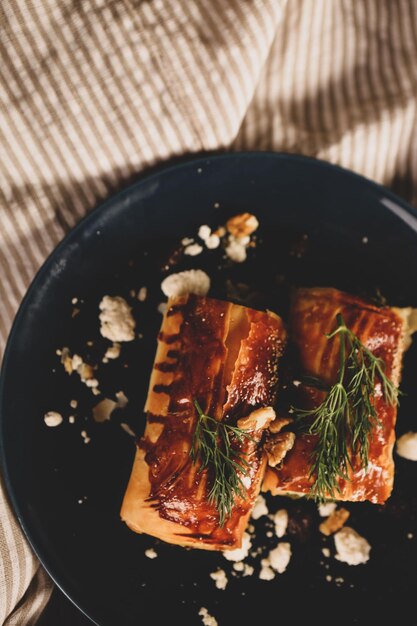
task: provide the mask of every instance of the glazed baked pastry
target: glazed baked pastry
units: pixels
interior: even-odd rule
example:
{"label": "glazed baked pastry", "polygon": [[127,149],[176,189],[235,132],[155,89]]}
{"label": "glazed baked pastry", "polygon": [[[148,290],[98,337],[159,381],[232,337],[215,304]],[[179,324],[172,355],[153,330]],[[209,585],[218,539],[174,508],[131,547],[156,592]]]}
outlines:
{"label": "glazed baked pastry", "polygon": [[[121,517],[133,531],[150,534],[169,543],[211,550],[233,549],[239,547],[265,471],[266,455],[262,447],[266,429],[275,416],[273,408],[276,399],[279,359],[284,349],[286,335],[282,321],[275,313],[254,310],[228,302],[190,295],[170,299],[163,319],[145,408],[147,419],[144,435],[138,443],[133,467],[121,510]],[[210,494],[216,477],[213,466],[209,465],[202,469],[201,460],[192,453],[196,443],[194,437],[199,416],[198,409],[218,422],[244,430],[249,436],[239,440],[231,433],[231,448],[236,455],[237,473],[242,488],[240,494],[236,493],[230,510],[223,516]]]}
{"label": "glazed baked pastry", "polygon": [[[400,380],[403,353],[409,345],[415,313],[411,308],[399,309],[385,306],[380,308],[355,296],[330,288],[296,289],[290,310],[289,331],[295,355],[295,377],[297,381],[295,405],[305,410],[318,406],[323,399],[325,392],[309,381],[318,380],[324,389],[335,383],[340,362],[339,339],[329,340],[325,335],[335,330],[336,315],[341,314],[346,325],[369,350],[384,363],[384,373],[397,388]],[[369,438],[369,461],[366,471],[361,464],[359,454],[353,455],[352,466],[348,468],[348,480],[338,477],[338,489],[331,495],[334,499],[354,501],[368,500],[374,503],[383,503],[390,495],[393,487],[394,467],[392,452],[395,439],[396,403],[388,402],[382,391],[380,378],[376,377],[375,382],[374,404],[378,421]],[[267,468],[263,485],[263,490],[269,490],[274,495],[308,495],[317,476],[311,474],[312,456],[318,437],[306,432],[297,435],[294,445],[279,465]]]}

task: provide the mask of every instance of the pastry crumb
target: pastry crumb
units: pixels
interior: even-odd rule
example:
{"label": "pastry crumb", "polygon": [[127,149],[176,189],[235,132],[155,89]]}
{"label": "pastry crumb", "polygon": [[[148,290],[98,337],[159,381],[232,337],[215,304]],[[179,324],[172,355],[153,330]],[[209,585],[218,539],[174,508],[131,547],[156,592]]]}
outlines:
{"label": "pastry crumb", "polygon": [[116,408],[117,404],[116,402],[108,398],[105,398],[92,408],[92,413],[94,421],[100,423],[110,420],[111,415],[114,409]]}
{"label": "pastry crumb", "polygon": [[333,534],[342,528],[349,517],[351,512],[343,508],[334,510],[328,518],[320,524],[319,529],[321,533],[327,536]]}
{"label": "pastry crumb", "polygon": [[141,302],[143,302],[146,300],[147,296],[147,288],[148,287],[144,286],[140,288],[137,295],[137,300]]}

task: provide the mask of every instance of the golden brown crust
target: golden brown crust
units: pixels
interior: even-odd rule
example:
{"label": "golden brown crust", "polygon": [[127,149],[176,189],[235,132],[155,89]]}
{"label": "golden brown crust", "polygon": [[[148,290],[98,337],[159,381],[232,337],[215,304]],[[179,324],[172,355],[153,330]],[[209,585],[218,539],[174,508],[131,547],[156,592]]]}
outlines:
{"label": "golden brown crust", "polygon": [[189,455],[196,420],[195,399],[205,413],[234,425],[258,408],[271,406],[275,401],[278,359],[284,348],[285,332],[279,316],[226,302],[193,296],[170,299],[162,324],[146,406],[147,423],[144,435],[139,443],[131,476],[121,510],[121,517],[135,532],[145,532],[171,543],[213,550],[232,549],[239,546],[264,473],[266,458],[259,444],[263,435],[262,428],[251,433],[254,440],[241,443],[241,452],[249,464],[248,476],[241,476],[247,491],[247,498],[236,498],[231,517],[220,527],[216,507],[207,500],[212,478],[210,469],[201,472]]}
{"label": "golden brown crust", "polygon": [[[342,313],[346,324],[371,351],[385,362],[385,372],[395,385],[399,384],[402,358],[407,328],[403,317],[398,310],[389,307],[379,308],[359,298],[331,288],[298,289],[293,300],[290,315],[290,324],[292,340],[297,350],[301,377],[312,376],[332,385],[337,374],[339,345],[337,340],[328,341],[325,335],[335,329],[337,313]],[[337,499],[357,501],[369,500],[375,503],[383,503],[389,496],[393,487],[394,468],[392,453],[395,436],[396,407],[388,405],[383,398],[379,387],[376,391],[376,407],[381,426],[376,428],[370,443],[368,472],[361,469],[359,459],[354,459],[354,468],[351,472],[350,481],[339,480],[340,493],[336,494]],[[306,434],[298,436],[292,450],[288,452],[280,468],[267,468],[263,488],[275,494],[297,493],[308,494],[315,477],[309,478],[311,457],[315,444],[315,437]],[[306,407],[317,405],[321,398],[302,384],[298,389],[300,403]]]}

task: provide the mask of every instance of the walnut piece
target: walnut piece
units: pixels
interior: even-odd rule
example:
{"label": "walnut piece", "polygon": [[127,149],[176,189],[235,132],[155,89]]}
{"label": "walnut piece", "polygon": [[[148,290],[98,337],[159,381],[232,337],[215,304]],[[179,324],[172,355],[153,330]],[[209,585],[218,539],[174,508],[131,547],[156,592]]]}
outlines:
{"label": "walnut piece", "polygon": [[247,416],[238,420],[237,424],[238,428],[245,430],[258,430],[267,428],[272,421],[275,420],[276,415],[274,409],[271,407],[264,407],[256,410],[252,412]]}
{"label": "walnut piece", "polygon": [[264,448],[268,458],[268,464],[272,467],[276,467],[284,458],[289,450],[291,450],[295,441],[295,435],[293,432],[277,433],[266,442]]}
{"label": "walnut piece", "polygon": [[329,536],[340,530],[344,525],[350,515],[349,511],[343,508],[341,508],[336,510],[324,521],[320,524],[319,529],[322,534]]}
{"label": "walnut piece", "polygon": [[289,417],[277,417],[275,420],[270,423],[269,427],[269,431],[274,434],[276,434],[280,432],[284,427],[292,423],[293,423],[293,419]]}
{"label": "walnut piece", "polygon": [[237,239],[245,237],[250,235],[258,228],[259,224],[258,220],[255,216],[251,214],[246,212],[246,213],[239,214],[229,219],[226,223],[227,231]]}

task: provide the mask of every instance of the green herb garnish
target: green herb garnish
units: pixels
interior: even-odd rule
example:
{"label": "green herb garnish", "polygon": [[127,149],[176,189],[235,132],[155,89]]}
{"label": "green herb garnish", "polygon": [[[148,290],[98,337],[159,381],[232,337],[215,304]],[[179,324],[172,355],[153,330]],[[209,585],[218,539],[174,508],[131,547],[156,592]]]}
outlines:
{"label": "green herb garnish", "polygon": [[398,390],[385,374],[385,365],[383,360],[377,357],[361,343],[357,336],[347,327],[341,314],[336,315],[337,327],[332,333],[325,335],[329,340],[338,336],[340,344],[337,382],[331,386],[323,402],[313,410],[295,410],[296,417],[300,420],[302,430],[318,437],[311,459],[310,479],[314,474],[316,478],[309,495],[320,501],[335,497],[335,491],[340,492],[338,478],[349,480],[348,470],[352,465],[352,455],[359,454],[362,468],[366,470],[369,463],[369,446],[373,430],[379,421],[375,406],[375,385],[379,378],[383,396],[388,405],[395,406],[398,401]]}
{"label": "green herb garnish", "polygon": [[234,447],[233,443],[242,443],[245,439],[255,441],[246,430],[231,426],[204,414],[198,402],[194,399],[194,403],[198,416],[190,453],[194,463],[201,462],[199,473],[206,468],[211,469],[213,482],[208,497],[209,503],[214,503],[219,515],[219,524],[222,528],[226,520],[231,515],[236,495],[246,498],[246,489],[239,474],[247,476],[249,465],[247,460],[243,458],[244,454]]}

